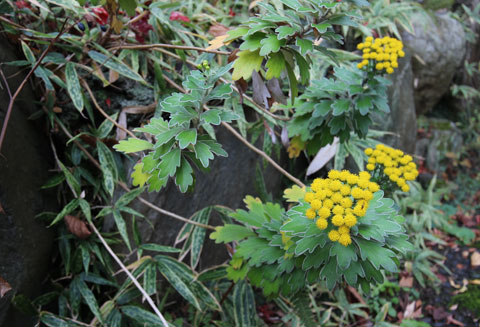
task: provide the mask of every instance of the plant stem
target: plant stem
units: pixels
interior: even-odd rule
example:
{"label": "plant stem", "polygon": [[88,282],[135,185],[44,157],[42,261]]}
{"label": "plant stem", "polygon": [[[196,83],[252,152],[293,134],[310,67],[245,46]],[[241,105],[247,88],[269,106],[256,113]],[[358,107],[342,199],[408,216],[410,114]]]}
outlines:
{"label": "plant stem", "polygon": [[158,44],[134,45],[125,45],[115,46],[108,49],[109,51],[113,51],[119,49],[123,49],[148,50],[158,48],[166,48],[184,50],[191,50],[195,51],[211,53],[221,55],[230,55],[230,52],[214,50],[207,50],[203,48],[191,46],[185,46],[169,44],[165,44],[157,43]]}
{"label": "plant stem", "polygon": [[129,271],[118,257],[109,246],[99,232],[93,223],[89,223],[90,227],[96,234],[107,251],[127,275],[133,283],[142,294],[158,317],[159,317],[164,327],[169,327],[168,323],[153,301],[148,294],[142,287],[135,277]]}

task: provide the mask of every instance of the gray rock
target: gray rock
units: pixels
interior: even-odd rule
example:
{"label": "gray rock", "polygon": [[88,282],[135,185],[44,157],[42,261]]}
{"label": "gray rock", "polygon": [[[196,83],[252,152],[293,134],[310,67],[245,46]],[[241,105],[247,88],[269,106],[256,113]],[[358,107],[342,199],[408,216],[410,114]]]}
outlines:
{"label": "gray rock", "polygon": [[[0,299],[0,324],[6,327],[25,326],[33,326],[34,322],[23,316],[17,311],[9,309],[12,296],[16,293],[22,293],[29,297],[38,296],[46,272],[51,262],[50,255],[53,238],[52,232],[34,218],[37,214],[44,211],[53,211],[51,198],[44,192],[40,190],[40,186],[44,183],[47,177],[48,170],[51,166],[51,154],[48,141],[37,125],[27,119],[33,111],[38,110],[33,103],[35,97],[28,83],[20,95],[13,109],[0,158],[0,203],[3,209],[0,213],[0,276],[6,280],[14,289]],[[0,38],[0,63],[19,59],[14,55],[14,51],[4,39]],[[5,86],[2,81],[0,91],[0,114],[2,125],[9,102],[9,97]],[[13,93],[25,75],[21,74],[8,80]],[[5,76],[12,76],[18,73],[18,68],[2,65]]]}
{"label": "gray rock", "polygon": [[462,133],[454,123],[444,119],[432,118],[428,119],[428,124],[431,134],[429,138],[423,138],[418,141],[415,151],[416,155],[423,157],[425,160],[425,164],[428,169],[434,172],[440,172],[441,164],[440,160],[445,157],[445,153],[450,152],[458,153],[459,149],[463,146],[463,142]]}
{"label": "gray rock", "polygon": [[412,17],[412,22],[415,31],[415,35],[404,32],[402,35],[403,42],[405,46],[412,54],[412,64],[414,79],[414,91],[415,103],[417,114],[424,114],[432,109],[449,89],[453,77],[457,69],[462,65],[466,50],[466,40],[464,31],[462,25],[456,20],[450,17],[448,13],[438,13],[431,16],[418,14]]}
{"label": "gray rock", "polygon": [[388,127],[385,129],[395,134],[392,136],[387,136],[385,142],[396,148],[400,149],[408,153],[414,153],[417,131],[416,112],[413,94],[413,77],[410,52],[407,49],[406,56],[399,61],[399,67],[391,77],[392,84],[388,90],[389,103],[391,112],[385,116],[383,126]]}

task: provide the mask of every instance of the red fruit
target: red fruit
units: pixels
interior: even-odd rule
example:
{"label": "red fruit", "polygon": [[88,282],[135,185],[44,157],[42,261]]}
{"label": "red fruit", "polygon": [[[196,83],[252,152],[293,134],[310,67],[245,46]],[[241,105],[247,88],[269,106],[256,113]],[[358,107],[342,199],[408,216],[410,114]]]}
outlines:
{"label": "red fruit", "polygon": [[182,14],[182,13],[177,11],[173,11],[171,14],[169,19],[172,21],[177,21],[190,22],[190,19]]}
{"label": "red fruit", "polygon": [[143,44],[145,41],[145,36],[149,34],[148,33],[149,30],[153,30],[153,26],[148,23],[149,15],[150,14],[148,14],[144,16],[139,20],[131,24],[132,30],[134,31],[136,40],[140,43]]}
{"label": "red fruit", "polygon": [[234,17],[236,15],[232,8],[230,8],[229,11],[229,16]]}
{"label": "red fruit", "polygon": [[93,13],[96,15],[95,19],[98,24],[105,25],[108,23],[109,14],[108,13],[103,7],[92,8]]}
{"label": "red fruit", "polygon": [[110,109],[111,105],[111,99],[110,98],[106,98],[105,101],[106,104]]}
{"label": "red fruit", "polygon": [[29,3],[24,0],[19,0],[15,2],[15,4],[19,9],[30,8],[31,10],[31,7]]}

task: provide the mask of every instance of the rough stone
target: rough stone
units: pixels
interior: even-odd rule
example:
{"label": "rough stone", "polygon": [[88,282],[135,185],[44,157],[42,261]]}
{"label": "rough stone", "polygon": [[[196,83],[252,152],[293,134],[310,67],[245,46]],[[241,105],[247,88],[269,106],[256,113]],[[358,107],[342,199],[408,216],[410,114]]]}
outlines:
{"label": "rough stone", "polygon": [[412,66],[414,78],[414,93],[416,110],[417,114],[424,114],[432,109],[449,89],[453,77],[457,69],[462,65],[466,49],[466,38],[462,25],[447,13],[438,13],[431,16],[424,14],[417,14],[412,17],[412,22],[415,31],[415,35],[403,32],[402,37],[405,48],[409,50],[412,54]]}
{"label": "rough stone", "polygon": [[406,51],[406,56],[400,60],[398,69],[391,77],[392,84],[388,90],[389,105],[391,111],[384,119],[388,131],[393,132],[395,135],[386,137],[386,142],[392,146],[409,153],[413,153],[415,149],[415,144],[417,132],[416,113],[415,104],[413,94],[413,75],[411,61],[411,55],[409,51]]}
{"label": "rough stone", "polygon": [[452,152],[457,153],[463,144],[462,132],[459,129],[454,123],[445,119],[433,118],[428,118],[428,124],[430,133],[430,137],[420,139],[416,144],[415,154],[424,158],[426,167],[433,172],[439,172],[441,167],[441,158],[443,158],[447,152]]}
{"label": "rough stone", "polygon": [[[33,326],[34,322],[11,308],[10,301],[15,293],[22,293],[29,297],[33,297],[39,295],[41,285],[50,263],[50,252],[53,241],[52,232],[34,218],[37,214],[44,211],[53,211],[52,202],[46,193],[40,191],[40,187],[46,180],[52,157],[49,149],[48,142],[37,125],[27,119],[33,111],[38,110],[33,103],[35,98],[31,88],[28,83],[20,95],[13,109],[0,158],[0,224],[0,276],[6,280],[14,289],[0,299],[0,324],[6,327]],[[9,87],[14,91],[24,77],[23,73],[18,76],[18,68],[1,65],[5,76],[17,76],[9,79]],[[19,59],[10,46],[4,39],[0,38],[0,63]],[[0,120],[2,124],[9,101],[9,97],[5,85],[1,82],[0,93]]]}

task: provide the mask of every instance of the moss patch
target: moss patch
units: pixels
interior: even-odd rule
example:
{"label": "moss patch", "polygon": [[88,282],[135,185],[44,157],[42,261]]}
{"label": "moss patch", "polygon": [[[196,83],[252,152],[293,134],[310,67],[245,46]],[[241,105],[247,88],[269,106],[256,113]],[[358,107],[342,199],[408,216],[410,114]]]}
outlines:
{"label": "moss patch", "polygon": [[455,0],[425,0],[423,5],[425,9],[428,9],[436,11],[437,10],[445,8],[450,10],[455,2]]}
{"label": "moss patch", "polygon": [[480,286],[476,285],[469,285],[466,292],[456,295],[452,299],[452,304],[458,304],[460,308],[464,308],[469,310],[474,314],[476,318],[480,318]]}

